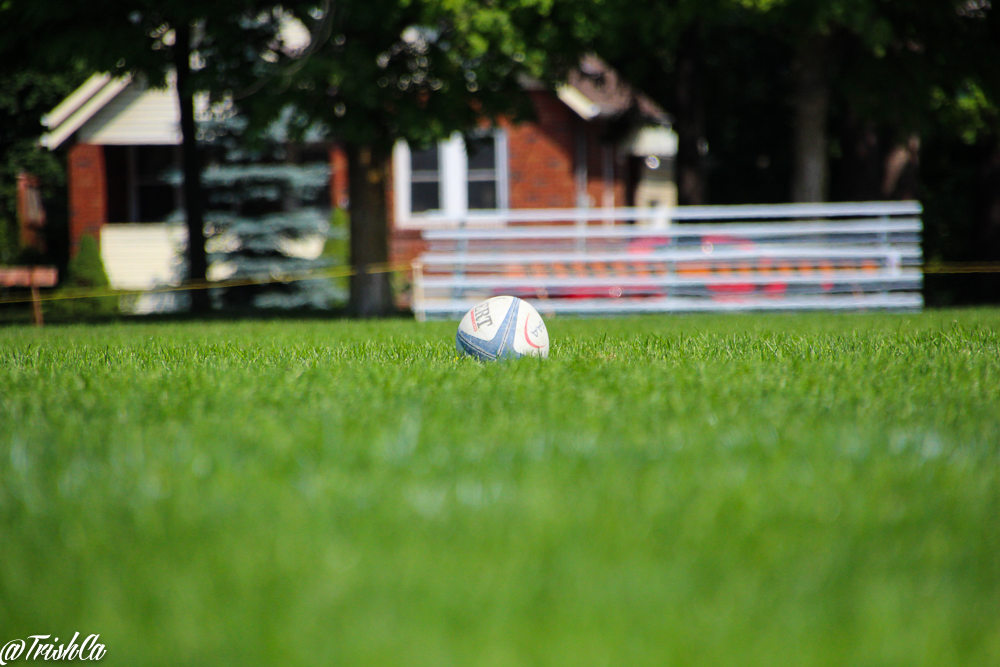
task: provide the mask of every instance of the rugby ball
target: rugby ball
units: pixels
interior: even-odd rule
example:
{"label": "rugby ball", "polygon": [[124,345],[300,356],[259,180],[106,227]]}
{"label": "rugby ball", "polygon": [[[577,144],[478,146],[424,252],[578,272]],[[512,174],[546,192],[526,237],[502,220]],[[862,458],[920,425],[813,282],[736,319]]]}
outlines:
{"label": "rugby ball", "polygon": [[464,316],[459,324],[456,339],[456,344],[458,351],[484,361],[520,357],[529,355],[547,357],[549,350],[549,341],[546,327],[539,313],[527,302],[512,296],[499,296],[485,300],[474,307]]}

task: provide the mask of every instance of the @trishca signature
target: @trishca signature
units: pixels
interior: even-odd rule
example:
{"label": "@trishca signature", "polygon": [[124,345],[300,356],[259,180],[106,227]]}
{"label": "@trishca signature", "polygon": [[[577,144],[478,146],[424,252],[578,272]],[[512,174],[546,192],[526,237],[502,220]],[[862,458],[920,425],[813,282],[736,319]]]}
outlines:
{"label": "@trishca signature", "polygon": [[92,634],[86,637],[81,643],[77,643],[80,633],[76,632],[68,644],[64,643],[60,644],[58,636],[48,643],[52,635],[32,635],[24,639],[14,639],[7,642],[0,650],[0,666],[4,666],[22,657],[26,660],[100,660],[106,653],[105,645],[98,642],[99,634]]}

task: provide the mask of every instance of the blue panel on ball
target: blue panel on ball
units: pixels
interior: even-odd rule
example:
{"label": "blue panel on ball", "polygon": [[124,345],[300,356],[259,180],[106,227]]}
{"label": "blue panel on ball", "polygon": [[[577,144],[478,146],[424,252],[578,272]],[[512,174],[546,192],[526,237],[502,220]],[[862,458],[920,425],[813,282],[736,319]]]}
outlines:
{"label": "blue panel on ball", "polygon": [[517,323],[519,308],[521,302],[518,298],[514,298],[507,315],[501,326],[497,338],[502,338],[502,343],[498,353],[498,358],[507,358],[520,356],[513,348],[514,343],[517,332]]}
{"label": "blue panel on ball", "polygon": [[479,339],[459,330],[456,336],[457,347],[465,353],[484,361],[488,361],[513,356],[517,356],[512,347],[516,331],[517,314],[519,309],[519,301],[515,300],[497,331],[493,339],[488,341]]}
{"label": "blue panel on ball", "polygon": [[459,331],[456,336],[456,344],[459,350],[469,355],[481,360],[486,361],[494,359],[489,350],[491,343],[487,341],[482,341],[467,335],[463,332]]}

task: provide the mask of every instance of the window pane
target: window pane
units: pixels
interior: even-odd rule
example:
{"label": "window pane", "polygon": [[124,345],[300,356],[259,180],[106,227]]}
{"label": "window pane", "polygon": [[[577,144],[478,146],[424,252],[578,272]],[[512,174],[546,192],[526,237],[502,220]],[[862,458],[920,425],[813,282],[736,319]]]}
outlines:
{"label": "window pane", "polygon": [[135,161],[136,174],[141,183],[154,183],[160,181],[164,173],[174,168],[174,146],[138,146],[136,150]]}
{"label": "window pane", "polygon": [[439,185],[437,181],[431,182],[415,182],[411,183],[411,212],[416,213],[431,210],[440,209],[440,200]]}
{"label": "window pane", "polygon": [[496,194],[497,188],[495,179],[490,181],[470,181],[468,184],[468,204],[470,209],[497,209],[497,198]]}
{"label": "window pane", "polygon": [[438,146],[434,144],[424,149],[417,150],[411,148],[411,171],[426,170],[430,170],[437,171],[439,167]]}
{"label": "window pane", "polygon": [[468,167],[470,170],[477,169],[487,169],[492,170],[496,168],[496,160],[495,141],[493,135],[484,137],[466,137],[465,141],[468,158]]}
{"label": "window pane", "polygon": [[176,207],[174,186],[169,185],[140,185],[137,189],[139,222],[162,222]]}

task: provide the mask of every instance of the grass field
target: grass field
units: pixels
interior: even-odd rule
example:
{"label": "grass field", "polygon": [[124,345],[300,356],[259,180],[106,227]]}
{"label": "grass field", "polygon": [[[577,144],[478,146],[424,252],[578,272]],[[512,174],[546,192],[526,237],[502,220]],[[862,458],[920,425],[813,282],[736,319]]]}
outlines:
{"label": "grass field", "polygon": [[1000,310],[899,314],[551,319],[552,357],[486,365],[455,357],[453,323],[303,321],[0,328],[0,644],[34,634],[100,633],[107,665],[367,665],[990,666],[1000,664]]}

